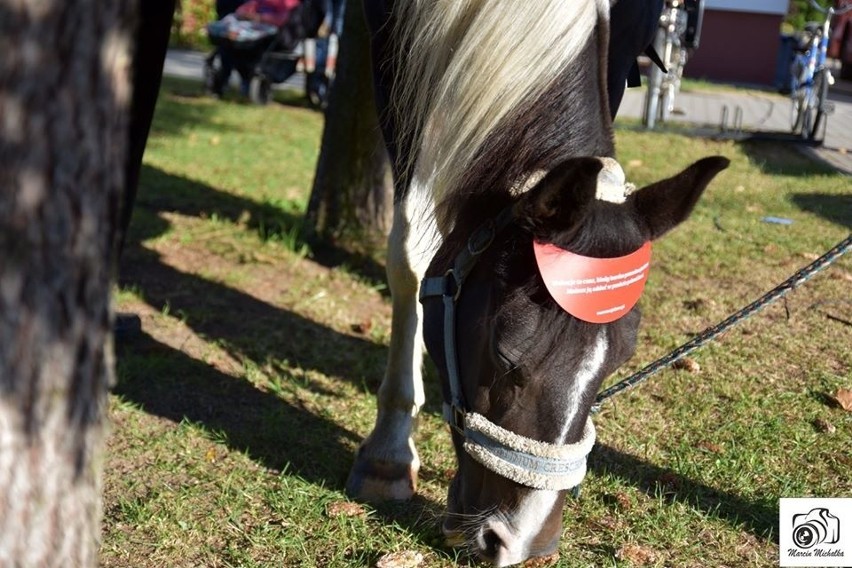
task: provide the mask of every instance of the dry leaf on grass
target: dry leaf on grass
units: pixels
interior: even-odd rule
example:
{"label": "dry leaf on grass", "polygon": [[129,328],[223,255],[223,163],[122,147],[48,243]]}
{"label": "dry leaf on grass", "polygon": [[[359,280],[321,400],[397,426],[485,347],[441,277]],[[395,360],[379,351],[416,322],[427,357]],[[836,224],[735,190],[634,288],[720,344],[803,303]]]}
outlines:
{"label": "dry leaf on grass", "polygon": [[371,331],[372,327],[372,320],[365,320],[359,323],[355,323],[350,326],[353,332],[359,334],[367,334]]}
{"label": "dry leaf on grass", "polygon": [[813,422],[814,427],[820,432],[828,433],[831,434],[836,432],[836,427],[832,424],[826,420],[821,418],[816,418]]}
{"label": "dry leaf on grass", "polygon": [[847,411],[852,411],[852,390],[842,388],[838,388],[833,398],[840,406],[842,408]]}
{"label": "dry leaf on grass", "polygon": [[377,561],[376,568],[417,568],[423,562],[424,558],[420,552],[404,550],[386,554]]}
{"label": "dry leaf on grass", "polygon": [[699,311],[704,309],[708,305],[708,301],[702,298],[698,298],[696,299],[683,301],[683,305],[685,309],[692,311]]}
{"label": "dry leaf on grass", "polygon": [[681,483],[680,477],[676,474],[672,472],[664,472],[656,479],[656,483],[662,488],[668,490],[676,490],[680,487]]}
{"label": "dry leaf on grass", "polygon": [[626,544],[619,549],[616,553],[616,559],[629,562],[633,565],[641,566],[655,562],[657,558],[657,552],[650,548],[635,544]]}
{"label": "dry leaf on grass", "polygon": [[610,532],[614,532],[618,531],[621,527],[621,523],[614,518],[610,516],[598,518],[595,522],[596,525]]}
{"label": "dry leaf on grass", "polygon": [[361,517],[366,516],[366,511],[362,505],[347,501],[337,501],[329,503],[326,507],[326,515],[332,518],[341,517]]}
{"label": "dry leaf on grass", "polygon": [[614,498],[619,507],[625,510],[630,510],[632,507],[632,501],[628,494],[624,492],[617,492],[614,496]]}
{"label": "dry leaf on grass", "polygon": [[852,283],[852,273],[840,270],[836,270],[829,273],[830,277],[836,279],[841,279]]}
{"label": "dry leaf on grass", "polygon": [[557,552],[550,555],[546,556],[531,558],[525,561],[522,566],[524,568],[543,568],[549,566],[558,561],[560,556],[558,552]]}
{"label": "dry leaf on grass", "polygon": [[700,441],[695,445],[699,448],[713,453],[720,454],[724,451],[722,447],[718,444],[708,441]]}
{"label": "dry leaf on grass", "polygon": [[678,360],[673,363],[672,366],[675,369],[681,370],[685,370],[691,373],[700,373],[700,366],[695,360],[688,357],[683,358]]}

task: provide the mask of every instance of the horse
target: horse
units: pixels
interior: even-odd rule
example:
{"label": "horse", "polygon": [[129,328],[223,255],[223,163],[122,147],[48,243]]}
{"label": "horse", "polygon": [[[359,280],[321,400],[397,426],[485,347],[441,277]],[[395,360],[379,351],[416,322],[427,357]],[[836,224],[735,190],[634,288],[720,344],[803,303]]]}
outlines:
{"label": "horse", "polygon": [[388,365],[378,393],[375,428],[359,447],[345,488],[352,497],[367,500],[409,499],[415,492],[420,460],[412,437],[415,420],[425,400],[421,371],[424,344],[441,377],[445,418],[449,424],[458,466],[450,485],[442,528],[449,544],[465,546],[482,559],[501,567],[552,554],[558,549],[565,495],[583,479],[595,432],[589,409],[603,380],[634,354],[640,317],[637,303],[649,269],[651,243],[685,220],[712,179],[729,164],[723,156],[700,159],[676,175],[639,189],[628,183],[615,155],[612,116],[622,93],[614,93],[607,63],[625,59],[609,52],[610,0],[538,0],[523,5],[497,0],[366,0],[378,110],[395,177],[394,218],[388,244],[387,271],[393,309]]}
{"label": "horse", "polygon": [[[466,546],[483,559],[501,567],[552,553],[558,548],[565,494],[582,480],[595,432],[588,413],[600,382],[633,354],[640,316],[636,302],[647,273],[650,243],[686,219],[712,178],[728,164],[723,157],[704,158],[672,177],[636,191],[615,159],[612,120],[633,60],[650,43],[661,0],[620,0],[610,9],[609,0],[539,0],[523,4],[497,0],[364,0],[370,28],[377,107],[395,178],[395,209],[386,266],[394,306],[387,371],[378,392],[376,426],[359,448],[345,488],[351,496],[369,500],[410,498],[415,492],[419,460],[412,436],[414,421],[425,400],[421,372],[424,343],[438,369],[458,466],[448,491],[447,514],[441,527],[449,543]],[[135,41],[127,188],[122,209],[122,238],[130,218],[142,156],[161,78],[174,0],[139,3],[140,19]],[[573,283],[601,279],[620,292],[602,316],[588,309],[603,292],[583,293],[601,286],[571,287]],[[592,278],[581,278],[578,271],[590,268]]]}

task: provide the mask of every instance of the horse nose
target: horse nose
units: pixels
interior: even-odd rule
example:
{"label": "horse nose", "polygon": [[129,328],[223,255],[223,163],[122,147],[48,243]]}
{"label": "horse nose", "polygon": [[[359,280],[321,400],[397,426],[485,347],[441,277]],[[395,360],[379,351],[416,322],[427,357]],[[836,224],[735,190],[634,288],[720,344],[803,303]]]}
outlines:
{"label": "horse nose", "polygon": [[484,556],[489,559],[496,559],[505,547],[502,538],[491,528],[483,528],[480,540],[481,551]]}
{"label": "horse nose", "polygon": [[489,520],[481,527],[477,540],[478,553],[480,557],[498,567],[512,565],[524,559],[518,557],[518,551],[514,550],[512,545],[514,540],[512,533],[506,524],[500,521],[494,520]]}

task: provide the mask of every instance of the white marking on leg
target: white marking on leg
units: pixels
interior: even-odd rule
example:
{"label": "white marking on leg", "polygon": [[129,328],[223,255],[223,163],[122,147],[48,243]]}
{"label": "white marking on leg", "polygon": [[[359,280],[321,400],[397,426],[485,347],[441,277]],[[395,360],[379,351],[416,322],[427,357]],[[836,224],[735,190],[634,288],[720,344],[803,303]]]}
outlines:
{"label": "white marking on leg", "polygon": [[417,300],[420,282],[432,257],[441,243],[435,228],[432,201],[412,189],[407,198],[395,207],[393,226],[389,238],[387,270],[393,305],[392,324],[387,369],[378,393],[376,426],[368,439],[368,457],[396,462],[410,461],[413,471],[419,469],[419,459],[411,437],[414,419],[425,401],[422,377],[423,340],[422,335],[422,308]]}

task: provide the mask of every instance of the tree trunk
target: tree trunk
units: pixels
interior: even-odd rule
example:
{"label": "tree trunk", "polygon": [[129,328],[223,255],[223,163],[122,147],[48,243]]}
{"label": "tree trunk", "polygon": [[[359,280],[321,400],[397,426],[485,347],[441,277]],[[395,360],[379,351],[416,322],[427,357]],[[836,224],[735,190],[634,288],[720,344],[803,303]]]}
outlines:
{"label": "tree trunk", "polygon": [[322,145],[307,213],[308,225],[319,237],[332,238],[343,234],[371,239],[386,236],[392,218],[393,200],[392,182],[387,155],[379,128],[372,85],[369,40],[360,0],[348,0],[338,62],[337,75],[330,94],[322,140]]}
{"label": "tree trunk", "polygon": [[126,113],[130,95],[128,76],[131,1],[67,0],[0,0],[0,269],[0,567],[96,566],[99,539],[101,469],[107,389],[113,373],[109,299],[114,239],[126,153]]}

